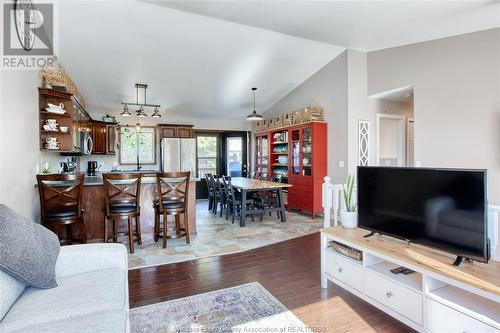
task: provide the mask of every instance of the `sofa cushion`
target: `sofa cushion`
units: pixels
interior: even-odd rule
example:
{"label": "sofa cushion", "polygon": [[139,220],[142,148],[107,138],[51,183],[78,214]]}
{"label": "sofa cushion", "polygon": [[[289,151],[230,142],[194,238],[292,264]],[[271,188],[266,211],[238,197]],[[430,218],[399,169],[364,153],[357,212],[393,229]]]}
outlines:
{"label": "sofa cushion", "polygon": [[43,325],[51,321],[59,321],[111,310],[127,310],[128,302],[126,298],[127,290],[126,281],[128,273],[118,269],[109,269],[80,274],[58,280],[58,287],[45,290],[30,288],[26,289],[24,293],[12,307],[0,324],[0,331],[4,330],[9,331],[21,330],[32,325]]}
{"label": "sofa cushion", "polygon": [[59,239],[54,233],[39,224],[34,223],[26,218],[18,214],[8,207],[0,203],[0,269],[26,284],[26,285],[38,288],[52,288],[57,286],[55,275],[55,267],[60,248]]}
{"label": "sofa cushion", "polygon": [[128,332],[128,312],[121,310],[113,310],[104,312],[90,314],[76,317],[49,321],[43,324],[31,325],[15,331],[0,331],[3,333],[90,333],[88,332],[123,333]]}
{"label": "sofa cushion", "polygon": [[16,301],[23,292],[25,288],[25,284],[0,270],[0,322],[11,307]]}

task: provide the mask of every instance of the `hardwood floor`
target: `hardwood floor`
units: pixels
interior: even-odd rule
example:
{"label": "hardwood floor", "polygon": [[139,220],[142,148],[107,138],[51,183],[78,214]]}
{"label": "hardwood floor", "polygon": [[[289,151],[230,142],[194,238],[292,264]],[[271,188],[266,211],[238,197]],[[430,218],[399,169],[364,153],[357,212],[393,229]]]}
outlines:
{"label": "hardwood floor", "polygon": [[311,235],[298,238],[241,253],[195,260],[180,263],[130,270],[129,275],[130,304],[131,308],[225,288],[255,281],[260,283],[299,318],[305,323],[320,332],[380,332],[397,333],[414,331],[383,312],[337,286],[330,284],[328,289],[324,290],[320,285],[320,241],[319,232]]}

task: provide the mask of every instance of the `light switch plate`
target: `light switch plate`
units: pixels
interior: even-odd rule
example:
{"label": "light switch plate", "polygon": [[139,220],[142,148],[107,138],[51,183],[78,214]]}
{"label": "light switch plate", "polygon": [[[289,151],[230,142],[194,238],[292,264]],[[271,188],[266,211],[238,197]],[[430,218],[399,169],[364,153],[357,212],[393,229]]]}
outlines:
{"label": "light switch plate", "polygon": [[345,162],[343,161],[339,161],[338,166],[339,164],[339,168],[344,168],[345,164]]}

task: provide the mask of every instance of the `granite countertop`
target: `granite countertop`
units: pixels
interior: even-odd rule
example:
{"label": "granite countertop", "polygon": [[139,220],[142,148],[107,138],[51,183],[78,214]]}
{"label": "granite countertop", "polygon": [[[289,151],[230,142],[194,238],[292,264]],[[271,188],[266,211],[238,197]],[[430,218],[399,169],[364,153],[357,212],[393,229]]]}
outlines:
{"label": "granite countertop", "polygon": [[[102,171],[94,176],[90,176],[85,174],[84,186],[103,185]],[[153,170],[146,170],[144,171],[140,171],[138,172],[144,175],[141,181],[142,184],[156,184],[156,179],[155,175],[157,171]],[[115,173],[137,173],[137,171],[132,170],[128,171],[112,172]],[[190,182],[195,182],[200,180],[200,178],[190,178]],[[39,185],[35,184],[35,185],[36,188]],[[108,172],[103,172],[106,173]]]}

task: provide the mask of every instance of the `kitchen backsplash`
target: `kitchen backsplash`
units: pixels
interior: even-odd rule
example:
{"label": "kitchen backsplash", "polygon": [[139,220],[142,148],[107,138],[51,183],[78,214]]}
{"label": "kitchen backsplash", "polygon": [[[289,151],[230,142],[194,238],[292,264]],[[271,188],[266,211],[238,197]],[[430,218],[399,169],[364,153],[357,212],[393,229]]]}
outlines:
{"label": "kitchen backsplash", "polygon": [[[97,161],[99,165],[103,164],[99,169],[99,171],[109,171],[112,169],[114,162],[118,163],[118,155],[86,155],[84,156],[76,157],[79,159],[79,163],[80,171],[85,172],[87,169],[87,165],[88,161]],[[41,171],[46,162],[49,164],[49,168],[51,173],[57,173],[59,169],[60,162],[67,161],[67,157],[55,153],[45,152],[41,151],[40,154],[38,172],[42,172]],[[159,164],[155,164],[153,165],[141,165],[143,170],[159,170]],[[119,169],[124,170],[135,170],[136,165],[119,165]]]}

